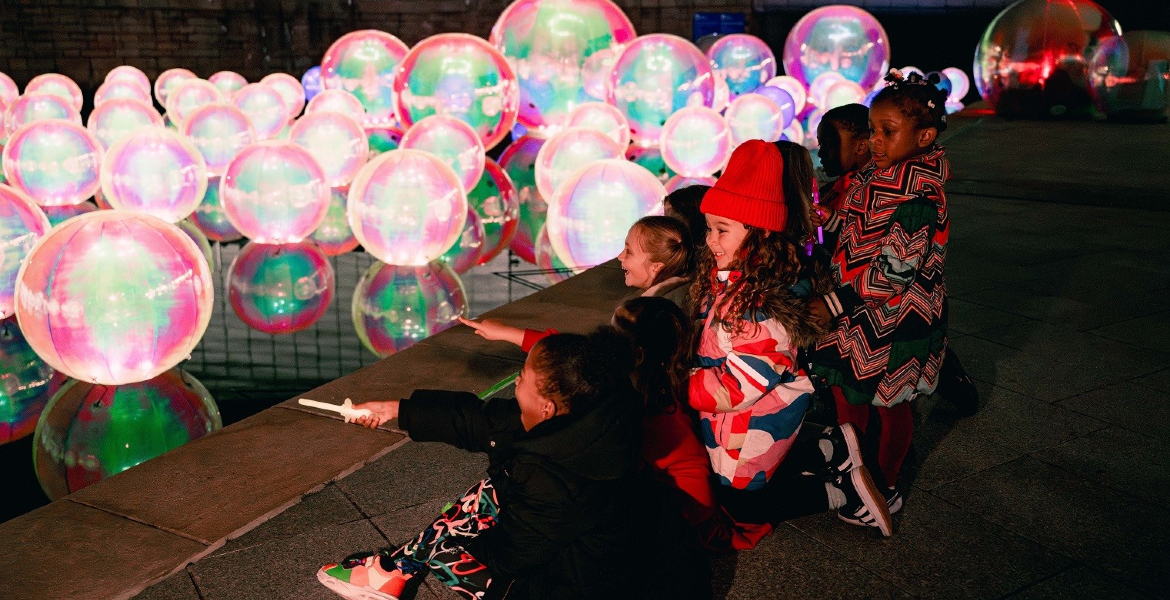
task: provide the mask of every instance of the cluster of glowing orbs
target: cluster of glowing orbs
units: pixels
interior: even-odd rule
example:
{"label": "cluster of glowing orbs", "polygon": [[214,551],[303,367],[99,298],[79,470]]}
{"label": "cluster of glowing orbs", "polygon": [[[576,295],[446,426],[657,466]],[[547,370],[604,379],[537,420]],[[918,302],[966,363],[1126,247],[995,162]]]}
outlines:
{"label": "cluster of glowing orbs", "polygon": [[793,106],[794,114],[800,114],[804,109],[808,99],[808,89],[804,83],[789,75],[782,75],[774,78],[765,84],[765,87],[772,87],[780,89],[787,93],[793,102]]}
{"label": "cluster of glowing orbs", "polygon": [[524,261],[535,264],[535,247],[536,237],[545,221],[547,210],[547,203],[536,188],[535,173],[535,163],[540,150],[547,141],[533,136],[523,136],[513,141],[500,156],[499,164],[512,182],[515,188],[519,206],[517,228],[510,244],[511,250]]}
{"label": "cluster of glowing orbs", "polygon": [[437,114],[423,118],[406,130],[399,144],[400,148],[428,152],[439,158],[457,173],[465,191],[471,189],[479,180],[483,173],[485,161],[485,149],[478,132],[465,122],[455,117]]}
{"label": "cluster of glowing orbs", "polygon": [[97,88],[94,97],[94,104],[95,108],[108,101],[123,99],[131,99],[140,101],[153,107],[153,100],[150,93],[149,88],[142,88],[130,81],[108,81]]}
{"label": "cluster of glowing orbs", "polygon": [[64,381],[64,377],[56,376],[55,371],[42,360],[27,343],[14,318],[7,318],[0,322],[0,444],[11,442],[33,433],[40,415],[52,395]]}
{"label": "cluster of glowing orbs", "polygon": [[795,101],[789,93],[781,88],[769,86],[763,86],[752,92],[761,95],[773,101],[781,109],[782,121],[785,123],[791,123],[795,120],[797,113]]}
{"label": "cluster of glowing orbs", "polygon": [[324,89],[339,89],[352,93],[361,101],[367,116],[363,126],[392,125],[395,121],[393,81],[403,59],[411,49],[396,37],[386,32],[375,30],[361,30],[348,33],[339,38],[327,49],[321,64],[322,85]]}
{"label": "cluster of glowing orbs", "polygon": [[1166,87],[1167,81],[1170,77],[1170,33],[1159,31],[1135,31],[1104,40],[1095,51],[1090,64],[1090,88],[1099,111],[1112,117],[1127,117],[1141,119],[1165,119],[1168,97]]}
{"label": "cluster of glowing orbs", "polygon": [[284,141],[268,141],[255,144],[244,149],[230,162],[221,180],[220,197],[227,218],[234,228],[252,241],[271,244],[294,243],[308,237],[324,219],[329,207],[330,191],[324,171],[311,154],[295,143]]}
{"label": "cluster of glowing orbs", "polygon": [[163,119],[152,105],[133,99],[115,99],[97,105],[89,115],[86,127],[102,144],[107,150],[123,138],[137,130],[146,127],[163,128]]}
{"label": "cluster of glowing orbs", "polygon": [[13,314],[15,285],[18,272],[35,243],[49,231],[51,224],[44,213],[31,198],[21,191],[7,185],[0,184],[0,318],[7,318]]}
{"label": "cluster of glowing orbs", "polygon": [[369,150],[369,157],[371,158],[385,152],[399,148],[404,134],[400,128],[393,126],[381,126],[377,127],[366,127],[365,130],[368,138]]}
{"label": "cluster of glowing orbs", "polygon": [[607,134],[598,130],[586,128],[570,128],[556,134],[540,148],[535,165],[535,182],[540,195],[545,198],[551,198],[556,189],[577,170],[598,160],[622,158],[624,149],[619,147]]}
{"label": "cluster of glowing orbs", "polygon": [[207,80],[214,85],[228,98],[248,84],[247,80],[241,75],[232,71],[220,71],[211,75]]}
{"label": "cluster of glowing orbs", "polygon": [[711,106],[716,112],[722,112],[730,102],[731,93],[726,81],[716,75],[715,82],[715,98]]}
{"label": "cluster of glowing orbs", "polygon": [[360,244],[349,225],[347,213],[347,204],[348,188],[333,188],[331,192],[330,206],[325,218],[310,237],[327,256],[337,256],[354,250]]}
{"label": "cluster of glowing orbs", "polygon": [[890,47],[886,32],[874,16],[861,8],[844,5],[833,5],[814,9],[801,18],[793,27],[786,38],[783,53],[785,72],[807,86],[823,73],[834,72],[869,89],[885,75],[889,65]]}
{"label": "cluster of glowing orbs", "polygon": [[744,34],[732,34],[719,37],[705,53],[712,62],[715,74],[725,81],[728,88],[730,101],[743,94],[754,91],[776,76],[777,62],[774,54],[765,42],[756,36]]}
{"label": "cluster of glowing orbs", "polygon": [[318,321],[325,313],[334,296],[335,278],[333,267],[325,253],[309,240],[298,243],[275,245],[250,242],[242,248],[229,267],[227,277],[228,300],[237,316],[249,327],[268,334],[286,334],[304,330]]}
{"label": "cluster of glowing orbs", "polygon": [[630,21],[617,5],[607,0],[517,0],[501,13],[489,37],[490,42],[506,56],[517,74],[520,97],[518,120],[535,134],[546,137],[565,126],[568,115],[576,105],[589,100],[583,79],[583,69],[592,56],[612,50],[634,39],[636,34]]}
{"label": "cluster of glowing orbs", "polygon": [[713,177],[685,177],[680,175],[676,175],[668,180],[664,186],[668,195],[680,189],[693,186],[702,186],[713,187],[717,179]]}
{"label": "cluster of glowing orbs", "polygon": [[625,156],[627,160],[645,169],[657,178],[660,182],[664,183],[676,174],[666,163],[658,144],[652,146],[631,146],[627,151]]}
{"label": "cluster of glowing orbs", "polygon": [[11,77],[4,73],[0,72],[0,102],[6,105],[10,104],[20,96],[19,88]]}
{"label": "cluster of glowing orbs", "polygon": [[366,114],[361,102],[356,96],[349,92],[339,89],[324,90],[309,100],[305,110],[306,115],[321,111],[327,111],[340,112],[353,118],[360,123],[364,122]]}
{"label": "cluster of glowing orbs", "polygon": [[300,83],[304,91],[305,102],[309,102],[323,90],[322,83],[321,66],[315,65],[306,70],[300,79]]}
{"label": "cluster of glowing orbs", "polygon": [[57,96],[45,94],[25,95],[17,99],[6,109],[4,123],[5,131],[10,135],[20,128],[30,123],[48,120],[64,120],[79,124],[82,122],[79,112],[72,108],[68,100]]}
{"label": "cluster of glowing orbs", "polygon": [[232,104],[243,112],[248,118],[258,139],[267,140],[276,137],[287,125],[290,117],[288,108],[280,93],[267,84],[253,83],[245,86],[236,92],[232,99]]}
{"label": "cluster of glowing orbs", "polygon": [[406,349],[420,340],[458,324],[458,317],[468,315],[468,298],[461,279],[449,266],[439,260],[418,266],[397,266],[376,262],[361,277],[354,291],[352,303],[352,316],[356,332],[363,345],[377,356],[384,357]]}
{"label": "cluster of glowing orbs", "polygon": [[537,236],[535,246],[536,266],[543,271],[543,275],[548,283],[555,284],[565,280],[574,274],[556,254],[551,245],[548,233],[547,222],[540,230]]}
{"label": "cluster of glowing orbs", "polygon": [[439,158],[429,153],[416,150],[398,149],[381,154],[360,171],[350,188],[347,207],[350,227],[367,252],[384,262],[397,265],[423,265],[439,257],[456,242],[463,230],[467,214],[466,194],[457,174]]}
{"label": "cluster of glowing orbs", "polygon": [[218,407],[207,389],[191,375],[176,368],[143,382],[123,385],[96,385],[82,381],[68,381],[49,401],[36,427],[33,462],[40,485],[50,499],[56,500],[221,428],[222,422]]}
{"label": "cluster of glowing orbs", "polygon": [[666,194],[663,184],[644,168],[621,159],[600,160],[577,171],[565,182],[559,186],[550,200],[547,222],[549,239],[554,250],[567,267],[575,269],[597,265],[613,258],[621,252],[628,229],[641,217],[662,213],[662,201]]}
{"label": "cluster of glowing orbs", "polygon": [[639,37],[625,48],[615,63],[608,82],[608,102],[617,107],[629,123],[633,142],[644,147],[658,144],[662,126],[670,114],[686,106],[713,106],[715,99],[715,79],[708,58],[686,39],[667,34],[652,34]]}
{"label": "cluster of glowing orbs", "polygon": [[679,175],[687,177],[708,177],[721,170],[729,158],[733,149],[731,130],[723,116],[708,107],[696,106],[681,109],[670,116],[662,128],[660,141],[662,157],[668,167]]}
{"label": "cluster of glowing orbs", "polygon": [[198,108],[187,117],[180,128],[181,133],[187,137],[204,159],[208,176],[219,176],[223,174],[231,160],[244,148],[256,142],[256,136],[247,115],[233,105],[222,103],[215,103]]}
{"label": "cluster of glowing orbs", "polygon": [[340,112],[322,111],[305,115],[296,121],[290,130],[288,139],[308,151],[317,161],[324,172],[327,185],[331,187],[347,186],[366,163],[369,152],[368,140],[360,122]]}
{"label": "cluster of glowing orbs", "polygon": [[114,208],[148,213],[172,224],[191,214],[202,201],[207,183],[207,168],[202,155],[187,138],[165,128],[145,128],[131,133],[112,146],[104,158],[101,170],[101,181],[104,200]]}
{"label": "cluster of glowing orbs", "polygon": [[457,273],[462,274],[478,263],[480,254],[484,247],[486,234],[484,226],[476,210],[469,206],[467,217],[462,233],[458,239],[438,260],[447,264]]}
{"label": "cluster of glowing orbs", "polygon": [[207,328],[213,306],[213,287],[209,268],[197,245],[179,228],[147,214],[101,210],[74,217],[52,229],[31,251],[17,278],[15,310],[22,331],[35,351],[55,369],[80,380],[112,385],[144,381],[164,372],[187,358]]}
{"label": "cluster of glowing orbs", "polygon": [[68,101],[73,110],[80,112],[83,102],[83,97],[80,87],[71,79],[64,75],[53,73],[45,73],[32,78],[25,87],[24,95],[47,94],[57,96]]}
{"label": "cluster of glowing orbs", "polygon": [[783,120],[783,114],[779,106],[767,97],[757,94],[745,94],[732,102],[725,112],[725,117],[729,127],[733,146],[737,147],[744,142],[751,139],[760,139],[770,142],[779,140],[787,124]]}
{"label": "cluster of glowing orbs", "polygon": [[306,103],[304,89],[300,81],[295,76],[280,72],[267,75],[261,79],[260,83],[269,85],[279,93],[287,106],[290,119],[300,114]]}
{"label": "cluster of glowing orbs", "polygon": [[610,74],[623,46],[618,46],[610,49],[604,49],[596,52],[587,59],[582,67],[582,76],[585,93],[593,100],[605,101],[608,96],[607,88]]}
{"label": "cluster of glowing orbs", "polygon": [[629,145],[631,140],[629,124],[624,116],[615,106],[602,102],[587,102],[578,106],[569,114],[565,127],[583,127],[597,130],[607,134],[623,151]]}
{"label": "cluster of glowing orbs", "polygon": [[399,122],[406,128],[433,114],[455,117],[471,126],[479,136],[485,148],[492,148],[504,138],[515,124],[519,106],[519,92],[514,72],[502,54],[485,40],[469,34],[445,33],[426,38],[413,47],[403,59],[394,81],[394,106]]}
{"label": "cluster of glowing orbs", "polygon": [[94,195],[100,185],[100,173],[102,161],[102,144],[88,131],[76,123],[59,120],[45,120],[31,123],[13,133],[3,150],[3,170],[6,181],[29,195],[39,206],[76,205]]}
{"label": "cluster of glowing orbs", "polygon": [[205,80],[197,79],[192,79],[178,83],[168,97],[166,107],[168,117],[180,130],[185,120],[193,111],[207,105],[226,101],[227,97],[218,87]]}
{"label": "cluster of glowing orbs", "polygon": [[207,188],[203,200],[189,217],[190,221],[211,241],[222,242],[228,242],[238,240],[244,237],[228,220],[220,199],[220,177],[209,177]]}
{"label": "cluster of glowing orbs", "polygon": [[178,86],[185,81],[198,78],[194,73],[186,69],[180,68],[173,68],[163,71],[155,80],[153,89],[155,97],[159,104],[166,107],[169,96]]}
{"label": "cluster of glowing orbs", "polygon": [[484,243],[477,260],[477,264],[486,264],[509,246],[516,232],[520,214],[520,203],[515,186],[511,179],[501,166],[491,159],[486,159],[484,173],[477,184],[467,192],[469,207],[475,210],[484,229]]}
{"label": "cluster of glowing orbs", "polygon": [[118,83],[123,82],[131,84],[145,91],[149,94],[151,90],[151,83],[147,75],[141,70],[135,67],[128,65],[120,65],[109,71],[102,82],[107,83]]}
{"label": "cluster of glowing orbs", "polygon": [[76,216],[99,210],[99,208],[94,202],[84,202],[74,205],[51,206],[41,207],[49,221],[50,225],[54,227],[67,220]]}
{"label": "cluster of glowing orbs", "polygon": [[974,61],[974,80],[981,97],[1000,114],[1039,116],[1058,115],[1087,109],[1090,103],[1088,88],[1088,63],[1094,51],[1104,40],[1121,34],[1120,26],[1104,8],[1089,0],[1022,0],[1001,11],[986,29],[977,46]]}

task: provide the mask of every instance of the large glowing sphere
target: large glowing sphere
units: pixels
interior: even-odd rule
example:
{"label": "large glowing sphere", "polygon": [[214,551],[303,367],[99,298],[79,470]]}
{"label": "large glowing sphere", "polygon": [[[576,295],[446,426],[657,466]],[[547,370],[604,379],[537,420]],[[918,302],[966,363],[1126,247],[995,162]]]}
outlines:
{"label": "large glowing sphere", "polygon": [[327,111],[340,112],[347,115],[361,123],[365,120],[366,114],[361,102],[356,96],[349,92],[339,89],[332,89],[323,91],[312,98],[308,103],[305,109],[306,115],[321,111]]}
{"label": "large glowing sphere", "polygon": [[321,67],[318,65],[313,65],[301,76],[300,83],[304,91],[305,102],[309,102],[322,91],[322,82]]}
{"label": "large glowing sphere", "polygon": [[516,232],[520,214],[520,203],[515,186],[509,176],[500,165],[491,159],[486,159],[484,173],[477,185],[468,192],[468,205],[476,211],[484,228],[484,244],[478,259],[478,264],[485,264],[493,259],[510,244]]}
{"label": "large glowing sphere", "polygon": [[628,146],[631,140],[629,125],[624,115],[615,107],[604,102],[587,102],[577,106],[569,115],[565,127],[583,127],[600,131],[609,136],[623,152]]}
{"label": "large glowing sphere", "polygon": [[535,174],[535,164],[540,149],[546,141],[532,136],[524,136],[513,141],[500,156],[499,164],[514,184],[519,204],[519,213],[516,232],[510,244],[511,250],[524,261],[535,264],[535,246],[536,236],[546,220],[547,203],[536,187]]}
{"label": "large glowing sphere", "polygon": [[504,138],[515,124],[519,105],[519,93],[514,72],[502,54],[485,40],[472,35],[460,33],[445,33],[426,38],[413,47],[403,60],[394,82],[395,113],[405,129],[433,113],[454,117],[470,125],[480,137],[485,148],[492,148]]}
{"label": "large glowing sphere", "polygon": [[205,160],[208,175],[217,177],[223,174],[231,160],[244,148],[251,145],[257,141],[249,119],[241,110],[232,105],[224,103],[215,103],[198,108],[187,117],[180,128],[180,132],[187,137]]}
{"label": "large glowing sphere", "polygon": [[824,104],[824,97],[829,88],[840,82],[849,81],[838,72],[830,71],[821,74],[810,83],[808,93],[808,103],[819,108],[823,108]]}
{"label": "large glowing sphere", "polygon": [[771,142],[779,140],[786,125],[783,120],[783,114],[779,106],[767,97],[757,94],[745,94],[733,102],[726,111],[725,117],[731,132],[732,144],[736,147],[749,139],[760,139]]}
{"label": "large glowing sphere", "polygon": [[15,318],[9,317],[0,322],[0,445],[17,440],[34,432],[40,414],[52,395],[64,381],[64,377],[60,376],[37,355],[28,344],[20,330]]}
{"label": "large glowing sphere", "polygon": [[693,186],[702,186],[713,187],[717,179],[713,177],[684,177],[680,175],[676,175],[668,180],[664,186],[668,195],[680,189]]}
{"label": "large glowing sphere", "polygon": [[543,271],[542,275],[549,284],[555,284],[570,278],[574,273],[556,254],[551,245],[549,238],[547,223],[538,232],[535,246],[536,266]]}
{"label": "large glowing sphere", "polygon": [[17,274],[35,243],[49,231],[51,224],[44,213],[31,198],[18,189],[0,183],[0,318],[7,318],[13,314],[13,299]]}
{"label": "large glowing sphere", "polygon": [[68,100],[57,96],[46,94],[23,95],[6,108],[4,124],[6,132],[10,135],[23,126],[36,121],[53,120],[64,120],[80,124],[82,123],[79,112],[72,108]]}
{"label": "large glowing sphere", "polygon": [[731,130],[723,116],[708,107],[697,106],[682,109],[674,113],[663,126],[661,136],[661,155],[669,168],[679,175],[687,177],[708,177],[721,170],[729,158],[733,148]]}
{"label": "large glowing sphere", "polygon": [[88,117],[87,128],[102,144],[107,150],[120,140],[136,130],[146,127],[163,128],[163,119],[152,105],[133,99],[118,99],[108,101],[95,107]]}
{"label": "large glowing sphere", "polygon": [[229,99],[238,91],[248,84],[247,80],[241,75],[232,71],[220,71],[211,75],[207,80],[214,85]]}
{"label": "large glowing sphere", "polygon": [[437,259],[447,264],[457,273],[462,274],[472,267],[479,263],[479,256],[485,245],[485,230],[476,210],[469,206],[466,223],[460,237],[453,246]]}
{"label": "large glowing sphere", "polygon": [[651,146],[631,146],[627,151],[625,156],[627,160],[647,170],[661,182],[664,183],[676,174],[666,163],[658,144]]}
{"label": "large glowing sphere", "polygon": [[467,213],[467,197],[457,174],[439,158],[429,153],[416,150],[398,149],[380,155],[361,170],[350,188],[347,205],[350,226],[365,250],[383,262],[399,265],[423,265],[439,257],[456,242],[463,230]]}
{"label": "large glowing sphere", "polygon": [[888,69],[890,52],[889,40],[884,29],[873,15],[857,6],[833,5],[814,9],[801,18],[793,27],[786,38],[783,53],[785,72],[807,86],[824,72],[836,72],[868,89],[885,76]]}
{"label": "large glowing sphere", "polygon": [[614,258],[622,251],[626,234],[633,223],[642,217],[663,212],[662,201],[666,194],[663,184],[645,169],[622,159],[600,160],[577,171],[557,189],[549,204],[547,224],[550,241],[558,257],[569,267],[574,269],[593,266]]}
{"label": "large glowing sphere", "polygon": [[725,81],[728,87],[730,101],[742,94],[754,91],[776,76],[777,62],[774,54],[765,42],[756,36],[744,34],[732,34],[719,37],[706,52],[712,62],[715,74]]}
{"label": "large glowing sphere", "polygon": [[229,222],[246,237],[256,242],[274,244],[298,242],[311,234],[324,219],[329,207],[330,193],[324,172],[311,153],[294,143],[283,141],[267,141],[250,146],[241,151],[230,163],[221,181],[220,198]]}
{"label": "large glowing sphere", "polygon": [[287,106],[289,117],[293,118],[300,114],[305,105],[306,100],[303,87],[297,78],[287,73],[273,73],[261,78],[260,83],[269,85],[279,93]]}
{"label": "large glowing sphere", "polygon": [[984,100],[1000,114],[1030,116],[1062,115],[1068,112],[1084,112],[1090,105],[1088,86],[1088,62],[1102,41],[1121,34],[1120,26],[1104,8],[1089,0],[1022,0],[1004,9],[988,26],[976,49],[974,64],[974,78],[977,89]]}
{"label": "large glowing sphere", "polygon": [[209,177],[207,188],[203,200],[189,218],[209,240],[220,242],[228,242],[242,239],[243,235],[229,222],[220,200],[220,177]]}
{"label": "large glowing sphere", "polygon": [[110,70],[106,75],[103,81],[105,83],[115,83],[124,82],[129,83],[145,91],[149,94],[151,90],[151,83],[147,75],[141,70],[135,67],[128,65],[120,65]]}
{"label": "large glowing sphere", "polygon": [[0,102],[8,106],[20,96],[19,88],[11,77],[4,73],[0,72]]}
{"label": "large glowing sphere", "polygon": [[188,116],[197,109],[207,105],[226,101],[227,97],[217,86],[205,80],[197,79],[190,79],[177,84],[168,96],[166,107],[168,118],[180,129]]}
{"label": "large glowing sphere", "polygon": [[558,186],[577,170],[598,160],[622,158],[624,148],[619,148],[609,136],[598,130],[586,128],[570,128],[556,134],[541,147],[536,160],[536,186],[542,197],[550,199]]}
{"label": "large glowing sphere", "polygon": [[183,82],[192,79],[199,79],[194,73],[186,69],[180,68],[173,68],[164,71],[156,78],[153,89],[156,101],[162,106],[166,108],[169,95]]}
{"label": "large glowing sphere", "polygon": [[330,206],[325,219],[310,237],[327,256],[337,256],[354,250],[360,244],[348,223],[347,205],[348,188],[333,188],[331,192]]}
{"label": "large glowing sphere", "polygon": [[393,80],[400,64],[410,48],[395,36],[379,30],[361,30],[348,33],[337,39],[327,50],[321,62],[322,84],[324,89],[340,89],[355,95],[364,107],[366,114],[365,126],[385,126],[395,124]]}
{"label": "large glowing sphere", "polygon": [[73,110],[80,112],[83,102],[83,97],[80,87],[71,79],[64,75],[53,73],[46,73],[32,78],[25,87],[24,95],[47,94],[57,96],[68,101]]}
{"label": "large glowing sphere", "polygon": [[466,190],[471,189],[479,180],[483,173],[485,161],[485,151],[484,146],[476,130],[466,123],[456,117],[436,114],[422,119],[406,130],[400,142],[400,148],[418,150],[428,152],[438,157],[455,171]]}
{"label": "large glowing sphere", "polygon": [[652,146],[658,143],[662,126],[670,114],[686,106],[713,106],[715,99],[715,79],[708,58],[687,40],[670,34],[652,34],[637,38],[624,49],[614,65],[608,84],[608,102],[617,107],[627,119],[634,144]]}
{"label": "large glowing sphere", "polygon": [[1135,31],[1104,40],[1095,51],[1090,67],[1090,83],[1094,98],[1100,111],[1112,117],[1127,117],[1141,119],[1165,119],[1168,97],[1167,82],[1170,77],[1170,33],[1159,31]]}
{"label": "large glowing sphere", "polygon": [[202,156],[190,141],[178,134],[164,128],[146,128],[131,133],[112,146],[103,160],[101,176],[103,199],[114,208],[148,213],[170,223],[174,223],[190,215],[201,202],[207,185],[206,164]]}
{"label": "large glowing sphere", "polygon": [[393,126],[387,126],[383,127],[366,127],[365,130],[368,138],[370,151],[369,156],[370,159],[385,152],[399,148],[404,134],[400,128]]}
{"label": "large glowing sphere", "polygon": [[100,185],[99,173],[102,162],[102,144],[88,131],[76,123],[59,120],[47,120],[30,123],[12,134],[3,150],[3,170],[6,181],[29,195],[38,205],[47,206],[79,204],[95,194]]}
{"label": "large glowing sphere", "polygon": [[217,405],[206,388],[191,375],[179,369],[172,369],[145,382],[122,385],[97,385],[81,381],[69,381],[50,400],[36,426],[33,462],[40,485],[50,499],[56,500],[221,428],[222,422]]}
{"label": "large glowing sphere", "polygon": [[324,171],[327,185],[336,187],[348,185],[366,163],[369,152],[368,140],[360,122],[343,113],[327,111],[321,111],[305,115],[295,122],[289,134],[289,140],[299,145],[312,155]]}
{"label": "large glowing sphere", "polygon": [[115,210],[86,213],[60,224],[36,244],[17,277],[15,311],[22,330],[34,350],[54,368],[76,379],[112,385],[143,381],[168,370],[187,358],[205,331],[211,316],[213,293],[210,271],[197,245],[179,228],[147,214]]}
{"label": "large glowing sphere", "polygon": [[254,83],[245,86],[235,93],[232,99],[232,104],[247,115],[257,137],[262,140],[267,140],[276,137],[286,126],[290,119],[288,108],[280,94],[273,88],[267,84]]}
{"label": "large glowing sphere", "polygon": [[499,17],[493,28],[489,39],[508,59],[518,77],[520,96],[519,121],[536,135],[547,138],[566,125],[566,119],[574,107],[591,99],[586,92],[582,69],[590,58],[600,52],[610,51],[633,40],[636,35],[630,19],[610,0],[515,0]]}
{"label": "large glowing sphere", "polygon": [[438,260],[421,266],[396,266],[375,262],[360,279],[354,291],[352,303],[352,314],[356,332],[364,346],[379,357],[385,357],[407,348],[426,337],[457,325],[459,316],[468,316],[468,298],[461,279],[448,265]]}
{"label": "large glowing sphere", "polygon": [[794,116],[801,113],[804,109],[808,96],[808,90],[807,85],[793,77],[788,75],[782,75],[774,78],[767,83],[764,87],[774,87],[785,91],[793,101],[793,106]]}
{"label": "large glowing sphere", "polygon": [[327,256],[311,240],[292,244],[270,245],[251,242],[243,247],[228,269],[227,284],[229,302],[237,316],[249,327],[268,334],[286,334],[304,330],[318,321],[325,313],[333,298],[335,285],[334,270]]}
{"label": "large glowing sphere", "polygon": [[100,86],[94,94],[94,104],[95,108],[110,100],[127,99],[137,100],[153,107],[153,99],[148,88],[141,88],[136,83],[129,81],[108,81]]}

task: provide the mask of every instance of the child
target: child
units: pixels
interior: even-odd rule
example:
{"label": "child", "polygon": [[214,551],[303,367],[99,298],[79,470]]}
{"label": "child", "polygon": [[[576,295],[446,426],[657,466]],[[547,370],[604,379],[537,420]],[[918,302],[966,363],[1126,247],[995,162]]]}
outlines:
{"label": "child", "polygon": [[550,598],[628,598],[632,569],[616,556],[631,556],[637,548],[634,483],[641,425],[640,404],[629,380],[634,358],[625,338],[610,328],[589,335],[557,334],[545,338],[533,348],[516,382],[516,399],[481,401],[472,393],[417,390],[409,400],[360,403],[374,414],[356,421],[371,428],[395,418],[415,441],[440,441],[471,451],[489,454],[488,478],[474,485],[419,536],[395,551],[369,554],[321,568],[317,578],[329,588],[345,598],[397,598],[410,578],[429,569],[462,597]]}
{"label": "child", "polygon": [[[702,435],[723,494],[720,501],[727,506],[757,506],[772,477],[793,447],[814,388],[796,359],[797,348],[815,341],[820,333],[806,316],[804,301],[793,301],[791,290],[802,276],[798,249],[784,234],[788,217],[782,190],[783,162],[776,146],[760,140],[750,140],[737,147],[717,184],[705,194],[701,207],[708,225],[706,244],[709,251],[699,254],[696,280],[690,292],[703,320],[696,357],[698,366],[688,380],[689,404],[700,413]],[[839,472],[834,500],[845,497],[847,510],[879,525],[884,535],[890,535],[888,511],[861,462],[851,428],[832,429],[820,457],[794,456],[785,471],[785,488],[801,480],[793,476],[828,462]],[[815,480],[811,485],[829,489]],[[823,463],[803,468],[804,463]]]}
{"label": "child", "polygon": [[[869,113],[871,162],[859,171],[838,212],[823,204],[819,209],[826,223],[841,218],[841,237],[833,259],[833,269],[840,286],[824,299],[835,321],[830,332],[818,342],[813,359],[815,372],[832,387],[840,423],[851,423],[863,433],[867,428],[870,404],[876,407],[881,423],[877,460],[887,488],[883,489],[891,514],[899,510],[904,502],[896,484],[912,438],[913,420],[909,399],[934,390],[946,348],[944,262],[950,226],[943,187],[950,172],[944,149],[935,142],[938,134],[946,128],[945,93],[914,75],[907,81],[891,69],[890,84],[875,97]],[[857,524],[863,517],[842,509],[839,517]]]}
{"label": "child", "polygon": [[695,185],[679,189],[667,195],[664,201],[664,207],[665,215],[677,219],[687,226],[692,243],[696,245],[691,247],[693,253],[697,246],[702,245],[706,234],[706,222],[699,208],[703,197],[710,186]]}

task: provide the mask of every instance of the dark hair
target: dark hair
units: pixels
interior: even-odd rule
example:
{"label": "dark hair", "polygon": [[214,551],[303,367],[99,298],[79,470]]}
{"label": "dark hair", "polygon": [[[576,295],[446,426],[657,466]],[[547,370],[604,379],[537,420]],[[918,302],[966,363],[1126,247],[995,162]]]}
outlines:
{"label": "dark hair", "polygon": [[815,182],[815,170],[808,150],[801,145],[787,140],[773,142],[780,151],[785,166],[781,184],[788,213],[784,232],[794,244],[801,245],[809,239],[813,230],[810,217],[813,189]]}
{"label": "dark hair", "polygon": [[940,133],[947,128],[945,103],[947,98],[946,92],[936,86],[939,79],[937,74],[932,73],[928,80],[913,72],[905,79],[898,70],[892,69],[886,77],[887,86],[876,95],[871,106],[890,102],[905,116],[913,121],[917,130],[933,127]]}
{"label": "dark hair", "polygon": [[630,229],[637,232],[641,249],[647,253],[651,262],[663,263],[663,268],[658,273],[652,283],[656,284],[671,277],[684,276],[693,270],[691,239],[686,227],[679,220],[664,216],[646,216],[636,222]]}
{"label": "dark hair", "polygon": [[630,377],[636,364],[631,338],[611,326],[602,326],[587,335],[564,333],[553,334],[540,340],[531,350],[532,367],[536,374],[536,386],[541,396],[554,402],[568,414],[585,414],[609,397],[624,394],[634,394]]}
{"label": "dark hair", "polygon": [[824,114],[820,123],[830,124],[855,136],[868,137],[869,127],[868,118],[869,108],[861,104],[847,104],[831,109]]}
{"label": "dark hair", "polygon": [[629,335],[641,355],[634,371],[634,386],[645,401],[645,414],[654,415],[673,412],[685,404],[691,356],[691,324],[684,312],[673,302],[661,297],[640,296],[626,300],[614,311],[613,322],[615,327]]}
{"label": "dark hair", "polygon": [[692,244],[696,247],[702,244],[706,237],[706,220],[700,209],[702,199],[711,186],[693,185],[676,190],[668,195],[664,201],[667,215],[681,221],[689,231]]}

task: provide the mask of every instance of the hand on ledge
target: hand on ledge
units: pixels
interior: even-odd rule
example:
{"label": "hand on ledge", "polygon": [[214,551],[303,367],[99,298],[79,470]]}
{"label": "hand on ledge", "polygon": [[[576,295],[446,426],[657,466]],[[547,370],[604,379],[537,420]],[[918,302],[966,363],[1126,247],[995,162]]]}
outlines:
{"label": "hand on ledge", "polygon": [[492,341],[504,341],[512,343],[520,347],[523,344],[524,334],[524,329],[509,326],[492,319],[486,319],[479,321],[459,317],[459,321],[463,324],[473,329],[476,335]]}

